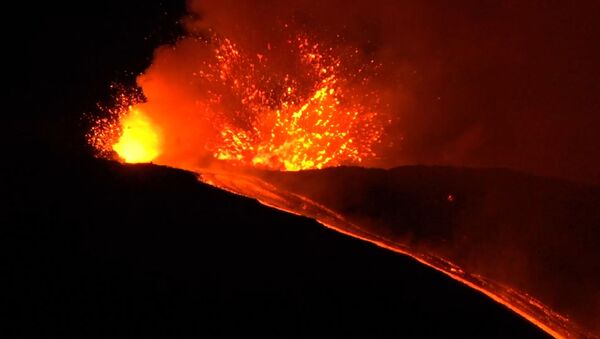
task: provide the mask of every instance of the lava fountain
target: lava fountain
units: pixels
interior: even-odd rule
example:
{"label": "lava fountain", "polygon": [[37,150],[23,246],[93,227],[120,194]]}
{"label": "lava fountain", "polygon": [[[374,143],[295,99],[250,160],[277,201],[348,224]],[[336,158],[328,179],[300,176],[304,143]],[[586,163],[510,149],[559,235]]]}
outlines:
{"label": "lava fountain", "polygon": [[[111,110],[109,118],[99,120],[89,136],[90,143],[103,155],[115,151],[124,162],[157,162],[181,167],[196,166],[200,159],[212,158],[238,166],[291,171],[361,163],[376,156],[374,148],[379,144],[385,127],[389,122],[381,108],[381,101],[376,91],[369,87],[370,76],[376,73],[378,67],[373,60],[359,65],[359,49],[343,50],[350,55],[343,60],[335,55],[334,48],[315,43],[302,34],[291,37],[279,46],[268,44],[264,52],[253,55],[239,48],[232,40],[214,35],[207,39],[196,38],[183,40],[171,48],[158,50],[157,63],[138,79],[147,99],[137,102],[121,92],[118,107]],[[193,59],[197,53],[206,56],[194,61],[193,71],[166,69],[181,59]],[[285,55],[284,64],[277,58],[276,54]]]}
{"label": "lava fountain", "polygon": [[[322,42],[304,33],[297,33],[285,24],[282,28],[284,38],[265,44],[258,50],[239,45],[232,39],[214,33],[188,36],[169,46],[160,47],[156,52],[153,65],[137,79],[144,95],[121,90],[117,97],[117,104],[106,111],[108,116],[98,119],[88,134],[88,140],[100,156],[118,159],[126,163],[151,162],[195,171],[203,182],[235,193],[254,198],[269,206],[313,218],[325,225],[341,232],[376,244],[390,250],[410,256],[474,288],[516,312],[550,334],[559,337],[587,335],[577,324],[578,320],[555,310],[551,300],[537,300],[534,288],[502,275],[482,276],[459,256],[433,247],[415,246],[416,242],[393,237],[370,224],[369,219],[353,218],[312,192],[272,179],[278,176],[268,174],[290,171],[318,170],[330,167],[367,165],[377,157],[391,116],[384,96],[372,82],[381,73],[382,65],[356,48],[339,41],[335,43]],[[442,200],[449,204],[457,203],[453,192],[443,192]],[[322,182],[316,185],[324,192],[330,185]],[[403,225],[403,231],[415,226]],[[453,245],[460,251],[460,242]]]}
{"label": "lava fountain", "polygon": [[137,163],[150,162],[160,154],[160,136],[157,127],[153,125],[151,121],[147,118],[141,110],[129,107],[128,113],[121,120],[122,133],[117,143],[112,146],[113,150],[127,163]]}

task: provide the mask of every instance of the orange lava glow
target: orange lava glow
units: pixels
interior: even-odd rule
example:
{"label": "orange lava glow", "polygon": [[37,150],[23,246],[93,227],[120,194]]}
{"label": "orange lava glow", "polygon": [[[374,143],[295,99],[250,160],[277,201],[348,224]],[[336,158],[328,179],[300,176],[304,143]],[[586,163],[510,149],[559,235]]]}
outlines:
{"label": "orange lava glow", "polygon": [[150,162],[156,158],[160,153],[160,136],[157,129],[143,112],[130,106],[128,114],[121,119],[122,129],[122,133],[117,143],[112,146],[113,150],[127,163],[145,163]]}
{"label": "orange lava glow", "polygon": [[[282,89],[278,101],[273,105],[267,91],[247,90],[256,88],[253,77],[245,77],[247,59],[238,59],[239,53],[235,46],[226,40],[219,50],[220,70],[220,78],[226,82],[230,81],[234,89],[241,92],[242,102],[246,102],[250,111],[260,112],[250,128],[238,128],[226,125],[220,134],[222,142],[213,154],[217,159],[236,161],[244,164],[282,170],[301,170],[327,167],[347,163],[361,163],[364,158],[375,156],[372,147],[380,138],[383,130],[382,125],[375,125],[370,128],[370,124],[377,124],[377,113],[362,105],[346,97],[344,85],[345,79],[339,75],[340,61],[337,57],[321,55],[317,44],[311,45],[308,40],[298,38],[297,46],[307,72],[313,72],[314,84],[306,96],[300,93],[298,84],[287,75],[282,78]],[[237,79],[246,79],[249,83],[244,84]]]}

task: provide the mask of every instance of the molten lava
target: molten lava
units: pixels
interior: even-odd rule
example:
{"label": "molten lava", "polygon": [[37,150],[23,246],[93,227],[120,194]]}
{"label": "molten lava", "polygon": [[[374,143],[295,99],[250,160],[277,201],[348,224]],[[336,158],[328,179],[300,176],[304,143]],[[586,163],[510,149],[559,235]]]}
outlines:
{"label": "molten lava", "polygon": [[[245,165],[257,166],[281,170],[302,170],[347,164],[359,164],[366,158],[376,156],[372,148],[379,140],[383,131],[383,125],[374,110],[352,97],[348,85],[348,77],[340,74],[341,61],[337,56],[321,54],[318,44],[312,44],[305,38],[298,38],[296,47],[306,72],[310,75],[310,85],[303,92],[298,80],[294,80],[286,73],[281,79],[263,78],[270,86],[274,80],[281,84],[282,90],[274,95],[273,89],[246,91],[257,87],[254,83],[255,79],[246,77],[246,63],[252,63],[244,58],[240,58],[236,47],[227,39],[219,50],[225,55],[219,57],[220,77],[225,83],[231,83],[231,88],[240,92],[241,103],[246,102],[248,111],[258,113],[250,128],[238,128],[227,125],[220,133],[222,143],[217,148],[214,155],[217,159],[237,161]],[[259,55],[258,59],[259,63],[266,62],[265,56]],[[244,85],[237,79],[246,79],[251,81]]]}
{"label": "molten lava", "polygon": [[154,126],[148,117],[140,110],[130,106],[128,114],[123,117],[121,121],[122,133],[117,143],[112,146],[113,150],[127,163],[141,163],[150,162],[156,158],[160,153],[160,136],[158,131],[158,127]]}

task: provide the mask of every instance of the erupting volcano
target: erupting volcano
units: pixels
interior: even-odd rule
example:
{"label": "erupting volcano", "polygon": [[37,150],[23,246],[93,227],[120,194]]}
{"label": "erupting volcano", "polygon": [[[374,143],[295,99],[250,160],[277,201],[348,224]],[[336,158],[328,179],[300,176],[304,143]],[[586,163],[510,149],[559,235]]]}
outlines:
{"label": "erupting volcano", "polygon": [[[448,168],[405,167],[387,171],[346,166],[374,166],[392,143],[401,141],[398,130],[408,130],[412,126],[393,127],[394,138],[388,137],[398,110],[389,95],[402,86],[389,89],[389,68],[364,46],[357,46],[340,34],[328,40],[298,24],[277,21],[273,36],[256,38],[250,43],[242,36],[227,36],[210,28],[198,29],[193,18],[186,22],[187,34],[172,44],[157,49],[151,66],[137,78],[138,89],[119,89],[115,105],[105,109],[87,135],[88,142],[101,157],[129,163],[154,163],[196,172],[200,181],[234,193],[256,199],[267,206],[311,218],[330,228],[416,259],[481,292],[517,313],[555,337],[587,336],[599,329],[593,320],[599,315],[596,265],[577,264],[598,256],[598,250],[593,244],[594,237],[586,238],[597,218],[593,204],[598,194],[597,190],[509,173]],[[590,217],[573,226],[569,225],[573,211]],[[553,267],[560,267],[564,272],[553,273]],[[528,213],[522,210],[525,204],[529,205]]]}

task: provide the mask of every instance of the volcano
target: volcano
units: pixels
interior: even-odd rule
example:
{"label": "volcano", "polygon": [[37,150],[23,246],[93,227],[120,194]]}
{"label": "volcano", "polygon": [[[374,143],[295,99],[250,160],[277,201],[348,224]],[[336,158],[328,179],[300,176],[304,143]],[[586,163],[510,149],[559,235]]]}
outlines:
{"label": "volcano", "polygon": [[338,1],[258,2],[196,0],[153,4],[135,0],[81,4],[48,3],[23,10],[35,32],[15,39],[28,45],[29,65],[13,68],[30,76],[24,90],[12,85],[9,93],[25,95],[10,112],[4,176],[9,213],[3,224],[9,244],[9,312],[16,335],[141,336],[230,336],[234,331],[290,337],[357,335],[365,336],[592,337],[599,335],[598,226],[600,222],[598,111],[598,2],[567,4],[468,1],[450,6],[441,2]]}

